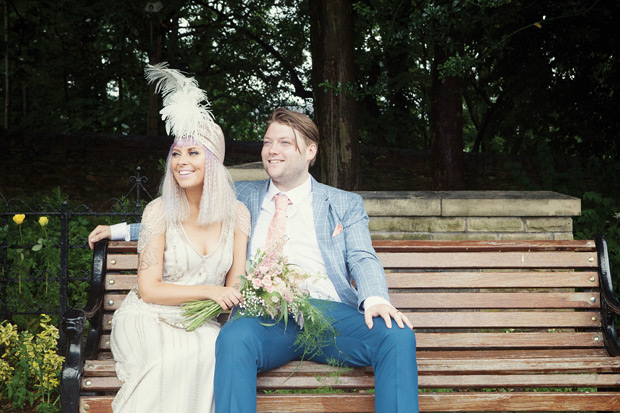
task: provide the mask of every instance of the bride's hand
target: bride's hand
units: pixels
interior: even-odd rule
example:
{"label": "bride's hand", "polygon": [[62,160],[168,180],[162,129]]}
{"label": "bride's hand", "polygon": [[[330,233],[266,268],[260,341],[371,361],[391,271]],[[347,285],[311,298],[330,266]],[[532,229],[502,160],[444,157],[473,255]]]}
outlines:
{"label": "bride's hand", "polygon": [[232,287],[216,286],[212,286],[209,296],[207,298],[213,300],[219,304],[224,310],[229,310],[236,306],[240,304],[243,300],[242,294],[236,289]]}

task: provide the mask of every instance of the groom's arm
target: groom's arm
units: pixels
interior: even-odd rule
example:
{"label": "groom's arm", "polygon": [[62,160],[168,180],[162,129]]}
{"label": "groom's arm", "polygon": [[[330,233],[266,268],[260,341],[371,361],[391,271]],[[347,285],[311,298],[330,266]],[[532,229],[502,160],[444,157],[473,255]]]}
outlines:
{"label": "groom's arm", "polygon": [[382,317],[389,329],[393,319],[401,329],[406,324],[410,329],[412,326],[408,319],[404,316],[390,304],[384,270],[374,250],[368,227],[369,219],[364,207],[363,200],[358,194],[352,194],[353,200],[349,202],[343,231],[346,238],[346,253],[347,265],[358,289],[358,306],[364,309],[366,324],[372,329],[374,317]]}
{"label": "groom's arm", "polygon": [[134,241],[139,239],[140,223],[130,224],[124,222],[110,226],[106,225],[99,225],[89,234],[88,241],[90,248],[93,249],[95,243],[103,239]]}

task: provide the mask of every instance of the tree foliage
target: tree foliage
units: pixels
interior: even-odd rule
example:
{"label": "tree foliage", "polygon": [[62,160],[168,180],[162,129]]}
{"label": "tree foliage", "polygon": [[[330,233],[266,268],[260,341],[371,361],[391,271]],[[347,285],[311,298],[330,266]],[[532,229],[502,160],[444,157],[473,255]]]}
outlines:
{"label": "tree foliage", "polygon": [[[620,3],[597,0],[567,0],[552,2],[529,0],[360,0],[352,2],[355,82],[334,86],[319,80],[315,83],[338,88],[357,101],[360,140],[363,144],[430,150],[434,140],[431,129],[433,64],[439,47],[448,52],[448,60],[437,65],[439,80],[451,77],[462,79],[463,141],[464,151],[528,154],[542,146],[552,147],[557,155],[589,154],[611,159],[617,157],[619,55],[614,53],[619,36],[616,26]],[[312,69],[309,3],[290,0],[164,1],[162,10],[149,15],[143,3],[114,0],[95,2],[84,0],[5,0],[6,20],[2,45],[9,71],[1,85],[5,107],[8,77],[8,129],[31,129],[136,134],[146,133],[148,90],[141,74],[144,66],[154,55],[197,77],[212,101],[214,112],[229,138],[244,140],[260,139],[265,117],[277,106],[290,106],[314,115]]]}

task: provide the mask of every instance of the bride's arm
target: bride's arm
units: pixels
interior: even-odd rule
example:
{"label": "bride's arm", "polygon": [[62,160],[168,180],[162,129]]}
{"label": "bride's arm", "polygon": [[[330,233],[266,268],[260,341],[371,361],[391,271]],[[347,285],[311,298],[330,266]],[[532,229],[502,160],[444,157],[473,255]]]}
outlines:
{"label": "bride's arm", "polygon": [[241,231],[235,225],[234,238],[233,263],[227,275],[226,286],[239,288],[239,276],[245,272],[245,268],[247,253],[248,236]]}
{"label": "bride's arm", "polygon": [[245,273],[245,269],[247,257],[247,248],[249,237],[251,230],[251,216],[249,211],[245,205],[241,202],[237,200],[236,219],[235,218],[234,232],[233,263],[227,275],[226,286],[233,287],[240,289],[239,276]]}
{"label": "bride's arm", "polygon": [[196,300],[211,299],[217,302],[222,308],[227,309],[240,302],[241,295],[236,289],[222,286],[206,285],[179,285],[162,282],[163,264],[163,256],[165,244],[165,234],[161,234],[151,238],[149,242],[139,254],[138,273],[138,287],[141,298],[146,302],[163,305],[179,305],[190,300]]}

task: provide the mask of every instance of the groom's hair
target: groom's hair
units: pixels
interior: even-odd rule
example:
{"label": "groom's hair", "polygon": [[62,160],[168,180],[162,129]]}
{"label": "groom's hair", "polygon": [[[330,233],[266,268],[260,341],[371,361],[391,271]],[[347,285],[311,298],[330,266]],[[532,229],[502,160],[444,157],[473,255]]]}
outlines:
{"label": "groom's hair", "polygon": [[[267,122],[266,127],[268,128],[271,124],[277,122],[289,126],[293,129],[296,137],[298,132],[306,145],[316,144],[318,153],[319,139],[319,133],[318,128],[314,122],[307,116],[301,113],[282,108],[277,108],[271,115]],[[317,156],[310,162],[310,166],[313,166],[316,160]],[[296,148],[299,150],[296,140],[295,142]]]}

